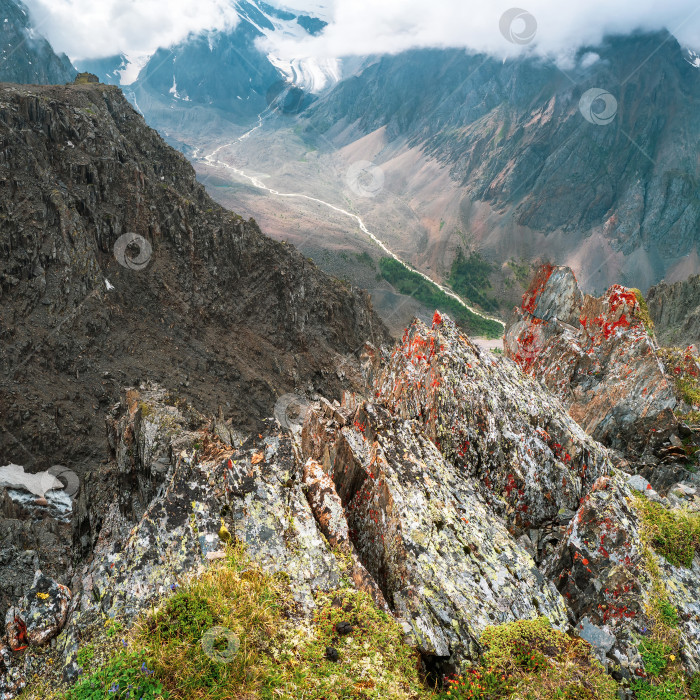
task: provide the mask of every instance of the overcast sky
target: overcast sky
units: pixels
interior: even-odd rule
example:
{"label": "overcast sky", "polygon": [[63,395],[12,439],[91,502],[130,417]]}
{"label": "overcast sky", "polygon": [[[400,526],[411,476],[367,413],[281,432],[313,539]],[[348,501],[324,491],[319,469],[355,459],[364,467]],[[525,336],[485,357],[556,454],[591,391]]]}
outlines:
{"label": "overcast sky", "polygon": [[[416,47],[465,47],[504,56],[530,51],[566,58],[581,44],[596,44],[606,33],[667,28],[686,46],[700,51],[700,1],[692,0],[525,0],[517,5],[527,12],[512,12],[512,21],[501,22],[501,18],[513,5],[505,0],[332,0],[275,0],[275,4],[323,14],[331,22],[321,36],[301,42],[280,37],[269,49],[284,57],[364,55],[385,52],[395,52]],[[132,55],[143,55],[182,40],[189,32],[234,27],[237,19],[232,0],[26,0],[41,33],[47,36],[57,50],[64,51],[73,59],[104,56],[122,52]]]}

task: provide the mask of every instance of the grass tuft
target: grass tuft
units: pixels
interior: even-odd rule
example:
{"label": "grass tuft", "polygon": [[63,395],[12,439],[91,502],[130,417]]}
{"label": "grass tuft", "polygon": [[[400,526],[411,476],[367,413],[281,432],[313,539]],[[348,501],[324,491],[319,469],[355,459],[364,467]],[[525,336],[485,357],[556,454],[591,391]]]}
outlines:
{"label": "grass tuft", "polygon": [[668,561],[675,566],[691,567],[696,553],[700,552],[700,514],[692,513],[682,510],[668,510],[661,505],[650,501],[640,495],[635,498],[635,505],[642,520],[644,535],[650,547]]}
{"label": "grass tuft", "polygon": [[552,628],[546,617],[533,620],[524,620],[487,628],[480,639],[486,650],[480,667],[449,681],[449,687],[439,696],[445,700],[496,700],[508,698],[515,700],[617,700],[617,685],[592,655],[590,644],[578,638],[571,637]]}

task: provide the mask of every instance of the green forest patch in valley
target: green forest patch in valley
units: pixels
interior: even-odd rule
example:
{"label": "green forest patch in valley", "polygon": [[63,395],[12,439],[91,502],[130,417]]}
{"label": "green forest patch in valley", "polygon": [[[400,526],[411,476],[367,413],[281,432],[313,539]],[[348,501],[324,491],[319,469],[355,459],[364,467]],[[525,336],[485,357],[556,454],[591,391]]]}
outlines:
{"label": "green forest patch in valley", "polygon": [[380,271],[383,278],[389,282],[399,293],[413,297],[429,308],[446,312],[472,336],[484,336],[488,338],[500,338],[503,334],[503,327],[497,322],[482,318],[464,307],[456,300],[450,297],[442,291],[433,283],[426,280],[417,273],[410,270],[392,258],[384,257],[379,260]]}
{"label": "green forest patch in valley", "polygon": [[500,301],[493,296],[492,287],[490,276],[498,268],[486,260],[477,252],[471,252],[468,258],[460,249],[453,262],[448,282],[453,290],[463,298],[477,305],[489,313],[497,313],[501,305]]}

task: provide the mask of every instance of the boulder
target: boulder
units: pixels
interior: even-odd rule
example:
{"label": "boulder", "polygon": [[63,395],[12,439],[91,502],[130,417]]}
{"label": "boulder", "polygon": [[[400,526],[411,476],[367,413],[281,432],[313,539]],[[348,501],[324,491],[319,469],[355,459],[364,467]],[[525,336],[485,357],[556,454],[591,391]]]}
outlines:
{"label": "boulder", "polygon": [[68,610],[72,596],[68,588],[37,571],[31,588],[16,606],[9,608],[6,614],[6,635],[11,649],[16,651],[29,645],[42,646],[56,636],[62,629],[66,622]]}

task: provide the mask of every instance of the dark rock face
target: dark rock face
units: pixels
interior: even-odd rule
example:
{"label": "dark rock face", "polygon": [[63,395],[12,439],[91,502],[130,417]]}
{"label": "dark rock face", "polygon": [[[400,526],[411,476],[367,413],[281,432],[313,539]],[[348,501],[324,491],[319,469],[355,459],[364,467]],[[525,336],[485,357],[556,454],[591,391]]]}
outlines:
{"label": "dark rock face", "polygon": [[51,46],[34,28],[30,19],[29,11],[21,0],[0,0],[0,57],[0,82],[6,82],[30,84],[57,84],[71,81],[76,73],[67,56],[55,54]]}
{"label": "dark rock face", "polygon": [[351,291],[319,271],[292,248],[266,239],[257,227],[222,209],[207,197],[187,162],[148,128],[115,87],[80,85],[61,88],[4,87],[0,93],[2,152],[0,190],[5,217],[0,236],[0,277],[3,378],[0,382],[0,419],[7,430],[0,444],[0,461],[18,453],[15,462],[34,469],[49,460],[71,460],[99,456],[103,451],[100,423],[128,380],[160,379],[169,390],[195,396],[198,406],[213,413],[222,405],[225,419],[250,426],[270,412],[279,392],[315,387],[332,396],[341,386],[335,371],[339,354],[351,353],[369,338],[380,344],[388,337],[364,294]]}
{"label": "dark rock face", "polygon": [[660,343],[664,345],[685,346],[692,344],[700,348],[700,275],[695,275],[683,281],[671,284],[661,283],[649,289],[647,296],[647,301],[651,317],[655,325],[655,331]]}
{"label": "dark rock face", "polygon": [[[290,246],[278,244],[264,236],[256,225],[224,210],[207,197],[185,158],[168,147],[131,107],[116,87],[89,84],[60,87],[0,86],[0,360],[0,464],[17,463],[31,473],[61,463],[75,472],[83,487],[74,512],[76,555],[88,554],[108,509],[116,493],[131,501],[122,505],[122,516],[139,518],[153,496],[153,473],[136,473],[134,485],[105,467],[111,458],[103,427],[124,386],[159,379],[174,398],[185,393],[207,415],[219,414],[222,429],[261,427],[260,419],[270,415],[278,395],[293,391],[340,396],[341,381],[336,368],[369,339],[380,345],[389,337],[366,296],[325,275]],[[0,520],[0,611],[30,583],[34,569],[41,568],[55,577],[68,570],[65,547],[55,545],[54,525],[20,523]],[[33,550],[39,559],[20,576],[13,564],[24,550]]]}
{"label": "dark rock face", "polygon": [[657,356],[657,346],[640,319],[638,302],[634,293],[616,284],[602,297],[581,296],[573,273],[569,268],[545,266],[539,272],[507,326],[505,338],[505,354],[517,362],[522,370],[538,380],[566,405],[571,416],[593,437],[608,446],[632,455],[639,455],[647,451],[658,453],[669,436],[679,428],[671,410],[676,406],[675,388]]}

